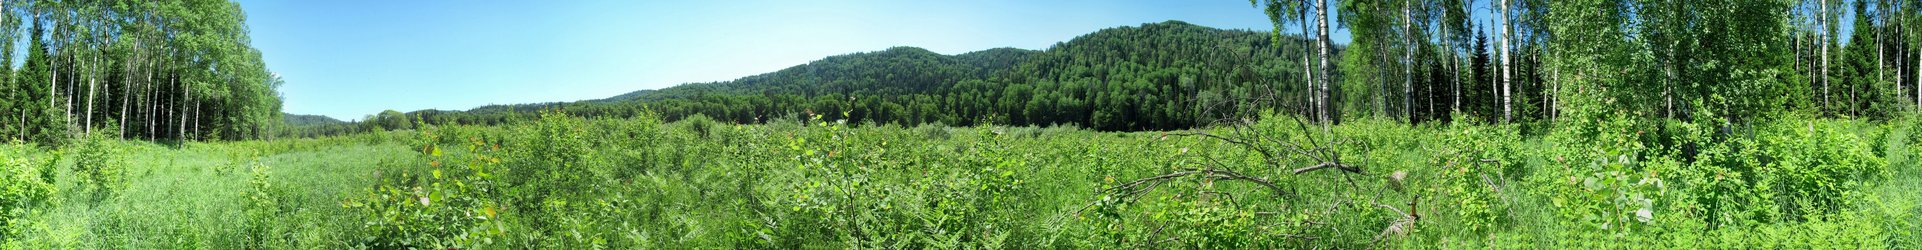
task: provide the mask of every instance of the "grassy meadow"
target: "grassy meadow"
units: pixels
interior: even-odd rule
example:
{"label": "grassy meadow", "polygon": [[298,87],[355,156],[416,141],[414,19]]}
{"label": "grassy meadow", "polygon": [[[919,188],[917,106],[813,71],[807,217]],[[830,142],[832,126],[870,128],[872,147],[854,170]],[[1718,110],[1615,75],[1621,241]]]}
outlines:
{"label": "grassy meadow", "polygon": [[[1387,121],[1359,120],[1332,127],[1331,136],[1278,117],[1207,130],[1117,133],[1058,127],[852,125],[797,117],[759,125],[732,125],[695,118],[669,123],[648,119],[582,119],[550,114],[534,123],[493,127],[448,126],[311,139],[165,144],[93,138],[61,150],[19,145],[0,146],[6,169],[0,249],[223,249],[554,248],[573,249],[744,248],[805,249],[878,248],[1442,248],[1909,249],[1922,241],[1922,170],[1916,163],[1917,122],[1906,119],[1884,122],[1820,120],[1757,125],[1755,135],[1730,135],[1684,123],[1652,125],[1635,137],[1516,125],[1411,126]],[[1287,155],[1289,142],[1320,145],[1359,170],[1290,171],[1315,162],[1315,153]]]}

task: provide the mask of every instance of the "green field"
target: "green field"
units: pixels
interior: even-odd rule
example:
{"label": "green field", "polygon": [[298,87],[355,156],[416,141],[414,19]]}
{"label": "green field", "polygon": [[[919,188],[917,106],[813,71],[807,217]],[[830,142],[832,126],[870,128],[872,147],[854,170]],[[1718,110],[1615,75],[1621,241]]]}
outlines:
{"label": "green field", "polygon": [[[1293,174],[1290,170],[1316,162],[1305,155],[1262,155],[1320,133],[1281,117],[1209,130],[1119,133],[1060,127],[843,125],[834,122],[789,120],[760,125],[729,125],[696,119],[664,124],[652,119],[583,119],[550,114],[534,123],[502,127],[428,126],[423,129],[313,139],[163,144],[93,139],[58,151],[22,145],[4,146],[7,177],[0,201],[7,208],[0,248],[41,249],[157,248],[617,248],[1364,248],[1781,248],[1902,249],[1922,244],[1922,170],[1914,161],[1917,123],[1907,119],[1885,122],[1822,120],[1757,125],[1755,138],[1675,131],[1703,131],[1682,123],[1659,125],[1668,135],[1639,137],[1700,141],[1691,160],[1635,141],[1588,140],[1570,128],[1542,135],[1522,135],[1523,126],[1413,126],[1365,119],[1334,127],[1328,145],[1359,174],[1334,168]],[[1236,138],[1267,138],[1251,147],[1230,141]]]}

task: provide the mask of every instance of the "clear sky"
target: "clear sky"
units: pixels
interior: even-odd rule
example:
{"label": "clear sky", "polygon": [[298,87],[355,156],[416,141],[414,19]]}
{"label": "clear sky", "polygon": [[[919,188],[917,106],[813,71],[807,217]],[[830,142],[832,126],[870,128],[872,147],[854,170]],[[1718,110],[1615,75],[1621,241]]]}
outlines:
{"label": "clear sky", "polygon": [[1260,11],[1239,0],[1193,1],[1042,1],[1020,0],[968,1],[488,1],[420,0],[398,1],[331,0],[324,1],[242,0],[254,45],[262,50],[269,67],[288,82],[281,88],[288,113],[325,115],[346,121],[384,110],[467,109],[483,105],[567,101],[604,98],[636,90],[664,88],[684,83],[722,81],[773,71],[833,55],[880,50],[894,46],[916,46],[947,55],[1000,47],[1040,49],[1104,28],[1177,20],[1218,28],[1268,30],[1271,26]]}

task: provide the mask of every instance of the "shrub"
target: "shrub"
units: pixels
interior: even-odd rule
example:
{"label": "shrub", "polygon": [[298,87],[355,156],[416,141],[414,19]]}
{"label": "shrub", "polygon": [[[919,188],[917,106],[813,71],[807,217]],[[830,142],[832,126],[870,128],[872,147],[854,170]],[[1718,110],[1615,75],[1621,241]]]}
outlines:
{"label": "shrub", "polygon": [[81,179],[82,186],[90,189],[97,195],[108,195],[124,186],[127,174],[125,168],[126,163],[123,157],[124,151],[117,142],[113,141],[112,136],[103,134],[94,134],[83,139],[74,150],[74,158],[73,173]]}
{"label": "shrub", "polygon": [[532,204],[545,201],[549,197],[562,198],[587,194],[604,181],[603,174],[596,168],[599,158],[590,144],[589,134],[585,131],[584,120],[556,112],[544,113],[541,119],[530,126],[522,127],[518,130],[516,143],[503,146],[508,148],[510,173],[507,178],[507,184],[517,204]]}
{"label": "shrub", "polygon": [[1462,147],[1451,152],[1445,152],[1428,165],[1449,167],[1438,171],[1446,204],[1455,210],[1455,214],[1470,232],[1481,234],[1491,233],[1502,227],[1499,223],[1507,220],[1510,205],[1501,192],[1514,192],[1512,188],[1505,190],[1497,190],[1507,186],[1505,177],[1510,176],[1509,168],[1503,167],[1522,165],[1520,159],[1511,154],[1520,150],[1513,145],[1520,139],[1513,126],[1495,127],[1476,127],[1456,128],[1455,135],[1447,137],[1447,144]]}
{"label": "shrub", "polygon": [[[501,185],[499,179],[503,170],[500,166],[499,149],[476,138],[470,138],[460,151],[443,150],[439,145],[429,144],[420,148],[424,151],[420,160],[384,163],[381,169],[396,172],[380,178],[363,196],[346,200],[343,206],[358,210],[365,220],[361,233],[368,237],[358,239],[363,246],[391,249],[419,248],[436,249],[475,248],[495,244],[505,236],[507,225],[504,220],[510,213],[497,198]],[[257,170],[254,183],[258,190],[272,192],[263,171]],[[420,133],[422,141],[437,141],[436,130],[428,128]],[[276,204],[271,200],[256,200],[256,204]],[[409,171],[421,168],[420,162],[425,162],[425,171]]]}
{"label": "shrub", "polygon": [[14,239],[19,231],[27,230],[22,225],[26,223],[25,218],[47,204],[56,191],[51,178],[51,161],[43,161],[29,157],[26,153],[10,150],[13,148],[0,148],[0,247],[4,247],[10,239]]}
{"label": "shrub", "polygon": [[936,124],[923,124],[912,128],[913,131],[927,140],[933,140],[938,141],[943,140],[947,140],[951,138],[950,128]]}
{"label": "shrub", "polygon": [[711,134],[717,125],[711,118],[701,114],[696,114],[684,118],[677,122],[689,133],[704,138],[710,138]]}
{"label": "shrub", "polygon": [[288,226],[291,221],[286,219],[290,210],[287,199],[287,190],[274,184],[269,167],[257,161],[252,161],[248,167],[250,174],[247,189],[244,193],[248,201],[245,212],[247,220],[244,230],[253,246],[265,248],[285,248],[292,247],[293,239],[289,238],[293,235]]}
{"label": "shrub", "polygon": [[1801,221],[1806,215],[1821,215],[1838,213],[1847,206],[1849,201],[1860,197],[1861,191],[1887,177],[1886,169],[1887,163],[1871,151],[1871,147],[1851,133],[1838,130],[1843,124],[1833,121],[1812,121],[1802,124],[1792,122],[1770,125],[1769,135],[1762,138],[1763,145],[1769,145],[1765,151],[1768,157],[1767,171],[1757,185],[1774,185],[1770,187],[1755,187],[1760,190],[1771,190],[1779,198],[1780,214],[1786,220]]}
{"label": "shrub", "polygon": [[615,166],[611,177],[621,180],[626,180],[648,170],[668,154],[657,154],[656,149],[666,147],[673,147],[681,145],[662,145],[665,137],[661,129],[659,120],[652,117],[650,112],[627,119],[600,119],[594,121],[596,134],[613,136],[596,141],[597,147],[608,153],[606,163]]}

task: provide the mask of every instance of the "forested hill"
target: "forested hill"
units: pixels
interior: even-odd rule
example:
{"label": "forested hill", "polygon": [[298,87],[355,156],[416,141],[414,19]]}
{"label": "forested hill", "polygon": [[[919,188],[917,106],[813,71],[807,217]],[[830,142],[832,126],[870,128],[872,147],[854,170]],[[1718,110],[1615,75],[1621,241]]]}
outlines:
{"label": "forested hill", "polygon": [[938,54],[924,49],[912,47],[894,47],[886,50],[834,56],[771,73],[747,77],[728,82],[688,84],[655,91],[640,91],[607,99],[613,101],[627,101],[660,102],[695,99],[716,93],[736,95],[743,94],[764,94],[795,95],[812,97],[834,94],[861,96],[922,94],[948,91],[957,82],[968,79],[985,79],[1011,69],[1017,63],[1038,52],[1027,50],[1005,48],[975,52],[952,56]]}
{"label": "forested hill", "polygon": [[946,56],[915,47],[897,47],[879,51],[834,56],[774,72],[721,82],[687,84],[656,90],[642,90],[605,99],[576,102],[486,106],[467,111],[426,110],[409,113],[404,117],[421,117],[430,123],[497,124],[526,118],[538,110],[558,109],[580,116],[630,116],[646,108],[671,121],[696,114],[746,124],[811,112],[833,119],[848,119],[853,123],[873,123],[970,125],[985,122],[1021,125],[1075,124],[1107,130],[1179,129],[1193,126],[1230,112],[1247,112],[1265,107],[1263,103],[1217,106],[1212,104],[1269,95],[1272,89],[1284,104],[1299,98],[1301,83],[1302,39],[1259,31],[1215,29],[1177,21],[1105,29],[1059,43],[1043,51],[1002,48]]}
{"label": "forested hill", "polygon": [[283,122],[291,126],[315,126],[326,125],[343,124],[348,122],[338,120],[330,117],[318,115],[287,114],[283,112]]}

